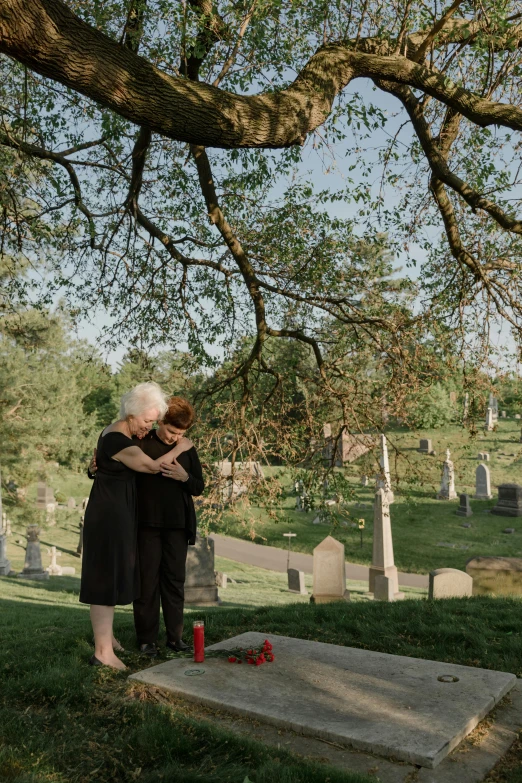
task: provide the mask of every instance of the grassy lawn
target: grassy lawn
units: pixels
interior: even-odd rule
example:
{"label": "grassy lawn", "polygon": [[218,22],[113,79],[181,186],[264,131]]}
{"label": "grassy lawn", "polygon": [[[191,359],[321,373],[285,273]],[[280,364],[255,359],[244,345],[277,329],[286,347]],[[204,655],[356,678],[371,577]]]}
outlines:
{"label": "grassy lawn", "polygon": [[[223,730],[198,715],[197,710],[176,700],[169,704],[152,703],[143,687],[129,684],[124,674],[90,668],[86,663],[93,648],[87,610],[78,604],[78,579],[64,577],[41,583],[0,577],[0,604],[2,643],[0,647],[0,780],[16,783],[86,783],[179,781],[221,783],[268,782],[359,783],[369,779],[302,760],[283,750],[277,751]],[[520,602],[508,599],[473,598],[434,602],[408,600],[391,605],[365,602],[316,606],[297,602],[287,606],[226,607],[188,611],[187,621],[204,618],[208,644],[251,629],[393,653],[515,672],[522,676]],[[124,656],[131,672],[144,668],[145,662],[134,651],[132,615],[128,607],[117,611],[116,632],[128,651]],[[516,782],[516,772],[495,779]]]}
{"label": "grassy lawn", "polygon": [[[455,467],[457,492],[474,493],[478,451],[488,451],[491,457],[489,464],[494,499],[498,484],[506,482],[522,483],[522,446],[519,442],[520,429],[518,420],[499,420],[498,432],[482,433],[472,439],[466,429],[455,427],[417,433],[400,430],[389,433],[389,447],[392,481],[396,499],[391,508],[395,561],[400,570],[421,573],[440,567],[464,568],[467,560],[475,556],[493,555],[522,557],[522,522],[488,514],[496,501],[471,501],[473,516],[466,520],[455,515],[458,501],[438,501],[434,498],[440,486],[441,464],[449,447]],[[345,502],[351,520],[365,519],[366,523],[362,549],[358,528],[311,524],[317,512],[296,512],[289,471],[269,467],[268,472],[276,473],[284,482],[287,493],[281,505],[279,520],[272,519],[261,509],[243,504],[238,515],[228,515],[217,532],[284,548],[286,542],[282,534],[290,530],[298,535],[292,542],[293,549],[309,554],[326,535],[331,534],[344,543],[347,560],[370,565],[372,553],[373,486],[363,487],[360,483],[360,474],[374,475],[377,468],[363,458],[343,469],[354,495]],[[417,452],[420,437],[431,437],[437,457],[422,455]],[[516,533],[509,535],[501,532],[505,527],[515,527]],[[469,522],[472,528],[463,528],[461,524]]]}

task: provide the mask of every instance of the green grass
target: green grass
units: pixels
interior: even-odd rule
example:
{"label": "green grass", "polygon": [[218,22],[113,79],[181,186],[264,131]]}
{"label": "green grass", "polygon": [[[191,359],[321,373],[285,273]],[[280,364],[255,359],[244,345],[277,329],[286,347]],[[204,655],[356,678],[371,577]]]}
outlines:
{"label": "green grass", "polygon": [[[361,783],[368,778],[307,762],[282,750],[277,751],[223,730],[199,716],[197,710],[176,699],[169,706],[149,702],[143,688],[128,683],[124,674],[90,668],[85,664],[93,649],[87,609],[78,604],[77,579],[62,577],[43,584],[0,577],[1,646],[0,651],[0,780],[15,783],[86,783],[179,781],[217,783],[243,783],[246,777],[253,783],[305,783]],[[246,631],[255,630],[418,657],[522,673],[520,603],[510,599],[473,598],[434,602],[405,600],[394,604],[364,603],[321,605],[300,604],[246,608],[199,609],[187,612],[187,624],[197,617],[205,620],[208,644]],[[135,648],[131,609],[117,609],[116,633],[129,651]],[[144,660],[131,651],[124,656],[131,672],[144,667]]]}
{"label": "green grass", "polygon": [[[496,486],[507,481],[522,483],[522,444],[518,443],[520,433],[519,422],[512,420],[500,420],[497,432],[481,433],[472,440],[466,430],[456,427],[418,433],[399,430],[389,434],[390,462],[396,501],[390,506],[396,565],[403,571],[421,573],[440,567],[464,568],[470,557],[488,555],[522,557],[522,522],[492,515],[486,512],[495,505]],[[241,519],[228,515],[216,532],[283,548],[286,542],[282,534],[290,529],[298,535],[292,542],[292,549],[308,554],[329,533],[345,544],[346,560],[369,565],[372,558],[373,486],[361,487],[359,479],[361,473],[375,474],[376,466],[371,469],[359,460],[343,470],[352,487],[355,496],[346,504],[352,522],[364,517],[366,524],[362,549],[358,528],[311,524],[317,512],[306,513],[294,511],[295,497],[291,489],[289,472],[282,469],[267,469],[281,477],[286,486],[287,494],[281,505],[279,521],[271,518],[261,508],[243,506]],[[478,451],[489,451],[493,501],[471,501],[473,516],[466,520],[455,515],[458,501],[439,501],[434,498],[440,486],[441,463],[449,446],[455,466],[457,492],[474,493]],[[438,456],[432,457],[416,453],[420,437],[431,437]],[[509,535],[501,533],[505,527],[515,527],[516,533]],[[400,450],[400,455],[396,460],[393,446]],[[473,527],[466,529],[461,526],[470,521]],[[503,457],[500,452],[516,455]]]}

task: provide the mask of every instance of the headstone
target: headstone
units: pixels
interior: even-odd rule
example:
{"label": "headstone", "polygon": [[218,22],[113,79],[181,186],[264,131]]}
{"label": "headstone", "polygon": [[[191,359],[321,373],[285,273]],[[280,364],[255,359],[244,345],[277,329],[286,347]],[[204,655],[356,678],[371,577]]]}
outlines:
{"label": "headstone", "polygon": [[488,500],[492,499],[490,473],[489,469],[486,465],[480,464],[476,470],[476,484],[475,499],[484,500]]}
{"label": "headstone", "polygon": [[506,528],[502,530],[502,533],[507,534],[512,534],[516,532],[516,529],[514,528]]}
{"label": "headstone", "polygon": [[432,448],[432,443],[431,439],[420,439],[420,443],[418,451],[421,453],[430,454],[433,449]]}
{"label": "headstone", "polygon": [[457,515],[465,517],[469,517],[472,516],[472,511],[470,505],[470,499],[469,495],[465,494],[461,494],[459,497],[460,503],[458,508],[456,512]]}
{"label": "headstone", "polygon": [[5,534],[8,538],[9,537],[12,535],[12,529],[11,525],[12,525],[11,521],[8,518],[6,521]]}
{"label": "headstone", "polygon": [[361,476],[360,482],[362,486],[368,486],[369,482],[369,479],[367,475],[362,475],[364,476]]}
{"label": "headstone", "polygon": [[67,503],[67,508],[70,509],[75,509],[76,507],[76,501],[74,497],[69,497]]}
{"label": "headstone", "polygon": [[48,553],[51,557],[51,561],[50,565],[46,569],[50,576],[60,576],[75,575],[75,568],[69,567],[62,567],[57,564],[57,557],[61,557],[62,552],[56,550],[56,546],[52,546],[51,549],[48,549]]}
{"label": "headstone", "polygon": [[189,546],[188,551],[186,565],[185,596],[185,605],[210,606],[219,604],[218,591],[215,578],[214,555],[214,542],[212,538],[197,535],[195,546]]}
{"label": "headstone", "polygon": [[288,585],[288,591],[298,593],[302,595],[307,595],[308,592],[305,586],[305,576],[304,572],[291,568],[287,569]]}
{"label": "headstone", "polygon": [[464,424],[467,421],[469,413],[469,394],[467,391],[464,396],[463,413],[463,420]]}
{"label": "headstone", "polygon": [[394,494],[391,488],[391,483],[387,442],[386,436],[382,433],[380,436],[380,472],[376,479],[376,490],[382,489],[385,491],[388,504],[394,503]]}
{"label": "headstone", "polygon": [[379,575],[375,577],[374,586],[374,599],[389,602],[395,601],[394,592],[394,584],[393,579],[383,575]]}
{"label": "headstone", "polygon": [[518,420],[522,419],[521,418],[521,415],[519,414],[515,414],[514,418]]}
{"label": "headstone", "polygon": [[502,418],[506,418],[507,417],[507,413],[506,410],[502,410],[501,412],[501,416]]}
{"label": "headstone", "polygon": [[490,454],[486,452],[479,452],[477,456],[477,459],[481,461],[490,461]]}
{"label": "headstone", "polygon": [[0,478],[0,575],[8,575],[11,571],[11,566],[10,562],[7,558],[7,519],[3,511],[2,507],[1,484],[1,476]]}
{"label": "headstone", "polygon": [[522,486],[512,483],[505,483],[498,486],[498,499],[495,506],[491,510],[491,514],[510,517],[522,517]]}
{"label": "headstone", "polygon": [[227,588],[228,580],[227,574],[219,571],[215,571],[215,577],[216,585],[220,588],[225,589]]}
{"label": "headstone", "polygon": [[486,413],[486,418],[484,426],[484,430],[487,431],[492,431],[494,428],[494,426],[493,411],[491,407],[488,407]]}
{"label": "headstone", "polygon": [[48,504],[46,508],[46,524],[49,528],[56,525],[55,509],[57,504],[53,502]]}
{"label": "headstone", "polygon": [[81,504],[81,508],[84,512],[86,510],[88,503],[89,499],[88,497],[84,497]]}
{"label": "headstone", "polygon": [[522,558],[499,557],[492,556],[488,557],[474,557],[466,563],[466,571],[473,579],[473,595],[522,595]]}
{"label": "headstone", "polygon": [[326,603],[343,600],[349,600],[349,593],[346,588],[345,553],[344,545],[329,535],[313,551],[313,594],[310,599],[314,603]]}
{"label": "headstone", "polygon": [[323,437],[325,440],[329,440],[332,436],[332,432],[331,425],[330,423],[325,423],[323,426]]}
{"label": "headstone", "polygon": [[462,571],[451,568],[442,568],[431,571],[429,575],[429,599],[435,599],[471,596],[473,591],[473,578],[468,574]]}
{"label": "headstone", "polygon": [[455,489],[454,471],[454,467],[449,449],[446,450],[446,459],[443,464],[443,468],[441,480],[441,486],[436,498],[440,500],[450,500],[456,498],[457,496]]}
{"label": "headstone", "polygon": [[394,601],[403,598],[404,594],[399,592],[397,568],[395,567],[389,506],[385,491],[381,488],[375,493],[374,512],[372,564],[369,571],[369,593],[375,593],[375,580],[377,576],[386,576],[390,581]]}
{"label": "headstone", "polygon": [[39,537],[40,530],[37,525],[28,525],[26,535],[27,539],[27,543],[25,561],[23,571],[17,576],[26,579],[41,580],[45,580],[49,579],[49,573],[43,569]]}
{"label": "headstone", "polygon": [[39,482],[37,486],[37,499],[36,504],[38,508],[47,510],[49,504],[55,504],[54,491],[43,482]]}

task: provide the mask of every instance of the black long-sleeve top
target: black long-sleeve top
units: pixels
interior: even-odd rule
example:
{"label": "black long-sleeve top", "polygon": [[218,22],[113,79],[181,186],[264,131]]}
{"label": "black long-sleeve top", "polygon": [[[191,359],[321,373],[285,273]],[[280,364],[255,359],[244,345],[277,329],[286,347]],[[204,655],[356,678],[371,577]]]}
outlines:
{"label": "black long-sleeve top", "polygon": [[[155,474],[137,473],[138,522],[140,526],[164,527],[173,529],[187,528],[190,538],[195,537],[196,520],[192,496],[200,496],[205,488],[201,464],[196,449],[193,447],[176,458],[178,462],[190,476],[185,482]],[[132,439],[153,460],[167,454],[174,446],[163,443],[154,430],[142,439]]]}

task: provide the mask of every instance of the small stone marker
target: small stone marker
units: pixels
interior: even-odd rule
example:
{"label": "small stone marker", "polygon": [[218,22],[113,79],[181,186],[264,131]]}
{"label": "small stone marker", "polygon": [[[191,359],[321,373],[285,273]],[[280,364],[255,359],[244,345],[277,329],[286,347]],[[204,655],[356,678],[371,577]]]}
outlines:
{"label": "small stone marker", "polygon": [[394,564],[394,558],[390,514],[386,494],[382,488],[375,493],[374,512],[372,564],[369,571],[369,592],[375,594],[375,580],[377,576],[387,576],[391,583],[393,594],[393,600],[398,600],[404,597],[404,593],[399,593],[397,569]]}
{"label": "small stone marker", "polygon": [[456,512],[457,515],[465,517],[470,517],[473,513],[470,506],[470,499],[469,495],[465,494],[461,494],[459,497],[460,501],[460,504]]}
{"label": "small stone marker", "polygon": [[456,498],[457,496],[455,489],[454,468],[449,448],[446,451],[446,460],[444,461],[443,466],[440,489],[436,497],[438,500],[450,500]]}
{"label": "small stone marker", "polygon": [[83,548],[84,526],[84,518],[83,516],[79,524],[79,541],[76,552],[77,556],[82,557],[83,553]]}
{"label": "small stone marker", "polygon": [[522,558],[491,557],[474,557],[466,563],[466,571],[473,579],[473,595],[522,595]]}
{"label": "small stone marker", "polygon": [[185,596],[185,604],[199,606],[215,606],[219,604],[218,591],[215,578],[214,557],[214,540],[209,537],[202,537],[198,535],[194,546],[189,546],[188,551],[186,565]]}
{"label": "small stone marker", "polygon": [[481,461],[490,461],[490,454],[486,452],[479,452],[477,456],[477,459]]}
{"label": "small stone marker", "polygon": [[76,501],[74,497],[69,497],[67,503],[67,508],[70,509],[75,509],[76,507]]}
{"label": "small stone marker", "polygon": [[492,499],[490,473],[489,469],[486,465],[480,464],[476,470],[476,484],[475,499],[484,500],[488,500]]}
{"label": "small stone marker", "polygon": [[227,574],[219,571],[215,571],[215,577],[216,585],[220,588],[225,589],[227,588],[228,580]]}
{"label": "small stone marker", "polygon": [[420,439],[419,453],[423,453],[430,454],[433,449],[432,448],[432,440],[430,439]]}
{"label": "small stone marker", "polygon": [[501,416],[502,418],[506,418],[507,417],[507,413],[506,410],[502,410],[501,412]]}
{"label": "small stone marker", "polygon": [[514,517],[518,517],[522,516],[522,486],[512,483],[505,483],[498,486],[498,499],[496,505],[491,509],[491,513],[495,515]]}
{"label": "small stone marker", "polygon": [[345,552],[344,545],[329,535],[313,551],[313,594],[310,600],[314,603],[325,603],[351,599],[346,587]]}
{"label": "small stone marker", "polygon": [[515,414],[514,418],[518,420],[522,419],[521,418],[521,415],[519,414]]}
{"label": "small stone marker", "polygon": [[81,504],[81,508],[84,512],[87,507],[89,499],[88,497],[84,497]]}
{"label": "small stone marker", "polygon": [[290,532],[286,533],[282,535],[288,539],[288,544],[287,565],[287,571],[288,571],[290,564],[291,542],[292,538],[297,536],[297,534]]}
{"label": "small stone marker", "polygon": [[26,532],[27,541],[26,553],[23,571],[17,575],[21,578],[37,580],[45,580],[49,579],[49,573],[43,569],[39,537],[40,530],[37,525],[29,525]]}
{"label": "small stone marker", "polygon": [[435,599],[457,597],[467,597],[472,595],[473,589],[473,578],[468,574],[457,569],[449,568],[442,568],[431,571],[429,575],[429,599]]}
{"label": "small stone marker", "polygon": [[298,593],[302,595],[307,595],[308,592],[305,586],[305,576],[304,572],[291,568],[287,569],[288,587],[288,591]]}
{"label": "small stone marker", "polygon": [[502,533],[507,534],[512,534],[516,532],[515,528],[506,528],[504,529],[503,529]]}
{"label": "small stone marker", "polygon": [[47,549],[48,553],[51,557],[51,561],[50,565],[46,569],[50,576],[53,575],[62,575],[62,569],[57,563],[57,558],[62,556],[62,553],[58,551],[55,546],[52,546],[51,549]]}
{"label": "small stone marker", "polygon": [[362,486],[368,486],[369,482],[369,477],[366,475],[362,475],[364,476],[361,476],[360,482]]}
{"label": "small stone marker", "polygon": [[387,602],[391,602],[395,600],[394,585],[393,580],[386,576],[382,575],[376,575],[374,582],[374,599]]}

